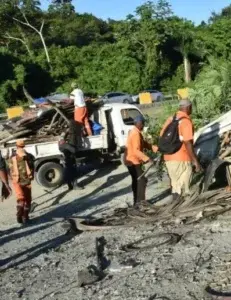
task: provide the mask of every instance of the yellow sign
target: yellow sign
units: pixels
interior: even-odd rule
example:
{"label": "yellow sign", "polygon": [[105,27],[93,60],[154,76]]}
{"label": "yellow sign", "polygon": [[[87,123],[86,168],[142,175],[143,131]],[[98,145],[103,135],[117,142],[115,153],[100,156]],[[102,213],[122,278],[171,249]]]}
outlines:
{"label": "yellow sign", "polygon": [[142,104],[151,104],[152,102],[152,97],[150,93],[140,93],[139,96],[139,103]]}
{"label": "yellow sign", "polygon": [[8,119],[9,119],[20,116],[22,115],[24,111],[22,107],[20,106],[15,106],[7,109],[7,113]]}
{"label": "yellow sign", "polygon": [[178,89],[177,92],[178,95],[180,100],[183,99],[187,99],[189,94],[189,89],[187,88],[183,88],[185,89]]}

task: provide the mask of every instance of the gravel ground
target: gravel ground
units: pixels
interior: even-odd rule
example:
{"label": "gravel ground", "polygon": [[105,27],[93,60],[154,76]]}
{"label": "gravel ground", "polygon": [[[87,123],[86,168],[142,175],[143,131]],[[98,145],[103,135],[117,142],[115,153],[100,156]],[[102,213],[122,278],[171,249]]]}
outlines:
{"label": "gravel ground", "polygon": [[[138,225],[134,227],[127,227],[94,232],[85,232],[75,236],[66,234],[59,221],[52,218],[68,217],[72,215],[85,216],[99,216],[110,213],[116,208],[126,206],[132,202],[132,196],[130,188],[130,178],[125,168],[115,164],[91,173],[82,180],[86,187],[83,191],[73,191],[68,193],[65,186],[52,192],[45,191],[35,184],[33,190],[34,208],[32,225],[24,228],[17,225],[15,221],[15,202],[13,198],[1,204],[0,241],[0,259],[1,277],[0,290],[1,300],[21,299],[30,300],[53,299],[72,299],[85,300],[96,299],[121,300],[125,299],[136,300],[169,299],[174,300],[201,299],[231,299],[231,298],[209,298],[204,289],[209,285],[217,289],[222,288],[228,291],[230,280],[229,270],[231,259],[230,245],[231,241],[230,216],[224,216],[212,221],[204,221],[195,225],[171,225],[163,227],[159,225]],[[110,265],[106,272],[106,277],[95,284],[83,287],[79,287],[80,278],[77,273],[91,265],[97,265],[96,252],[96,238],[104,236],[107,242],[105,253]],[[156,182],[156,177],[149,175],[148,198],[153,200],[169,186],[166,177],[162,183]],[[148,249],[144,250],[122,251],[120,247],[144,237],[150,237],[141,245],[154,244]],[[173,233],[178,234],[178,242],[164,244],[157,246],[157,242],[161,243],[166,237],[152,237],[160,233]],[[137,263],[131,267],[123,270],[124,262],[131,260]]]}

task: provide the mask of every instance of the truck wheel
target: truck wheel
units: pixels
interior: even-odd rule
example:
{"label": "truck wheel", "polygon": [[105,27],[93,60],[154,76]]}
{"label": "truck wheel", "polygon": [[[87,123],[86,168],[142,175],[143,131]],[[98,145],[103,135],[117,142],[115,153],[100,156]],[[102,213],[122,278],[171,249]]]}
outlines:
{"label": "truck wheel", "polygon": [[38,171],[36,175],[36,180],[38,184],[46,188],[54,188],[59,186],[63,183],[64,179],[64,170],[62,166],[60,164],[52,162],[48,162],[44,164],[38,169]]}

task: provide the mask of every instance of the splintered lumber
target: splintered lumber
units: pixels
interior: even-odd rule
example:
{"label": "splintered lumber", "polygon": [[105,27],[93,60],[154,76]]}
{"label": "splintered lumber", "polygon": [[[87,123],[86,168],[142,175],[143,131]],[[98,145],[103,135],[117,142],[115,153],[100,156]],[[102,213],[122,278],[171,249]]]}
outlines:
{"label": "splintered lumber", "polygon": [[2,139],[0,142],[1,143],[3,144],[9,142],[7,141],[13,140],[24,135],[31,133],[31,130],[29,129],[25,129],[25,130],[18,132],[14,134],[12,134],[6,138]]}
{"label": "splintered lumber", "polygon": [[34,101],[32,97],[29,93],[25,87],[24,85],[23,88],[23,92],[28,101],[32,103],[33,105],[34,103]]}
{"label": "splintered lumber", "polygon": [[220,140],[220,144],[219,157],[220,159],[224,159],[228,156],[230,155],[231,151],[231,143],[230,145],[231,140],[230,137],[231,131],[227,131],[223,136],[221,136]]}
{"label": "splintered lumber", "polygon": [[175,202],[172,202],[162,207],[157,207],[153,205],[141,205],[140,209],[136,210],[133,208],[124,208],[116,209],[113,214],[105,217],[98,220],[99,225],[95,226],[97,224],[97,220],[89,224],[77,218],[71,218],[71,223],[75,225],[80,231],[93,230],[100,230],[116,228],[120,226],[135,226],[139,223],[152,223],[154,224],[187,221],[187,220],[197,222],[201,219],[215,216],[231,211],[231,193],[224,192],[222,189],[218,191],[212,191],[202,194],[195,199],[190,198],[186,200],[182,198]]}
{"label": "splintered lumber", "polygon": [[227,149],[220,155],[220,159],[224,159],[225,158],[231,154],[231,147],[227,147]]}
{"label": "splintered lumber", "polygon": [[56,112],[56,113],[53,117],[48,129],[49,131],[51,129],[54,124],[55,121],[58,115],[58,112]]}
{"label": "splintered lumber", "polygon": [[69,124],[70,124],[70,121],[60,109],[53,103],[49,100],[48,99],[48,103],[56,110],[58,114],[60,114],[61,117]]}

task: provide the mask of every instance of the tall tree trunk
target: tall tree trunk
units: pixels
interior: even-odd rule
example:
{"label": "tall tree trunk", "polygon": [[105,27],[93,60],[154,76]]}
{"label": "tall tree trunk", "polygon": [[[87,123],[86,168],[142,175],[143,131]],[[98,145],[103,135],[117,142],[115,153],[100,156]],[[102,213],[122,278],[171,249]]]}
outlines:
{"label": "tall tree trunk", "polygon": [[22,14],[24,18],[25,22],[20,20],[16,18],[14,18],[12,19],[19,23],[31,28],[32,29],[38,34],[40,38],[43,45],[47,60],[47,61],[51,68],[50,61],[50,59],[47,47],[45,41],[44,37],[43,36],[43,29],[45,21],[43,20],[39,30],[37,28],[30,24],[25,14],[22,11]]}
{"label": "tall tree trunk", "polygon": [[185,78],[185,82],[188,83],[191,81],[191,64],[190,62],[187,54],[184,54],[183,60],[184,62],[184,66]]}

